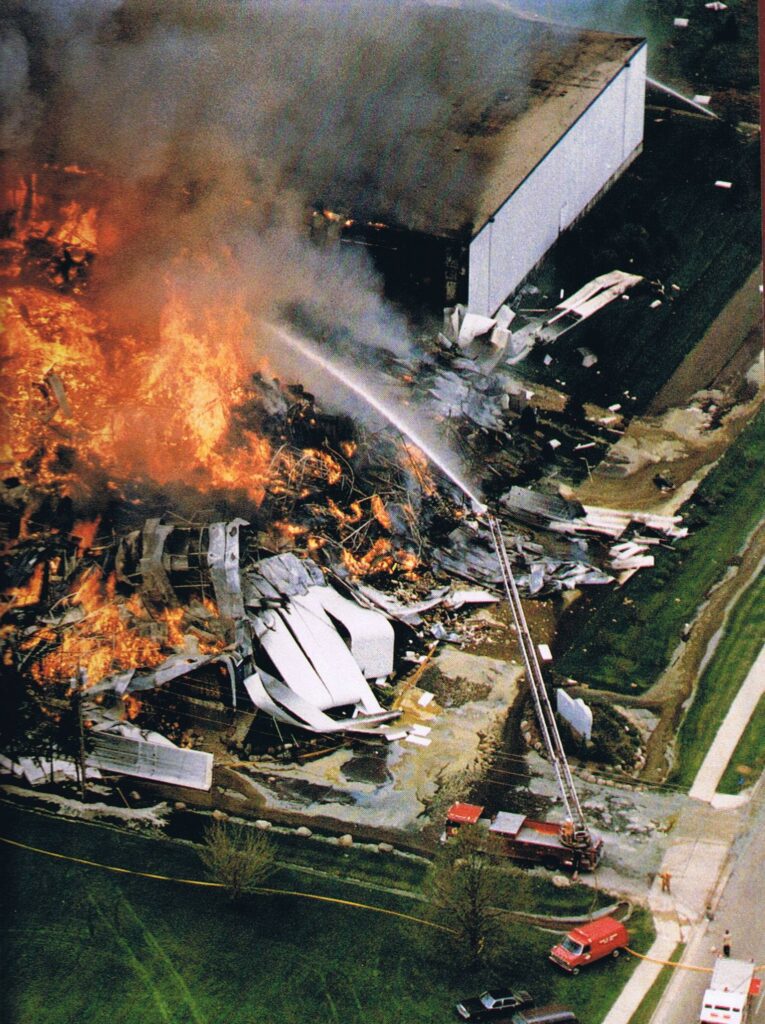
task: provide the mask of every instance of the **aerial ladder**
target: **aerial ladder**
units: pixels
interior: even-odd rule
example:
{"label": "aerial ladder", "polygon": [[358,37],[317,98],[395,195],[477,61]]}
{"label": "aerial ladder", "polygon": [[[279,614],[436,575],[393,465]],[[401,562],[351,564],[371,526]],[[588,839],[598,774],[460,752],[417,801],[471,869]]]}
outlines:
{"label": "aerial ladder", "polygon": [[586,850],[593,840],[587,827],[557,726],[553,709],[548,696],[534,644],[528,627],[499,522],[495,516],[487,512],[485,518],[490,530],[502,577],[504,587],[513,618],[542,737],[559,786],[566,812],[566,820],[561,829],[560,838],[561,843],[575,850]]}

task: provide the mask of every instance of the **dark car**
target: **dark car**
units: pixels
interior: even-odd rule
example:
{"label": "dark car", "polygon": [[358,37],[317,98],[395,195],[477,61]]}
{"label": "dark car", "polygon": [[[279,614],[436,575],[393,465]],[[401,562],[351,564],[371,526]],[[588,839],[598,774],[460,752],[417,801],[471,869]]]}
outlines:
{"label": "dark car", "polygon": [[558,1004],[550,1004],[545,1006],[522,1010],[514,1014],[508,1019],[511,1024],[580,1024],[573,1010]]}
{"label": "dark car", "polygon": [[457,1004],[455,1009],[459,1017],[467,1021],[497,1020],[502,1015],[509,1017],[514,1011],[532,1007],[534,1003],[533,999],[528,992],[497,988],[483,992],[480,996],[464,1000]]}

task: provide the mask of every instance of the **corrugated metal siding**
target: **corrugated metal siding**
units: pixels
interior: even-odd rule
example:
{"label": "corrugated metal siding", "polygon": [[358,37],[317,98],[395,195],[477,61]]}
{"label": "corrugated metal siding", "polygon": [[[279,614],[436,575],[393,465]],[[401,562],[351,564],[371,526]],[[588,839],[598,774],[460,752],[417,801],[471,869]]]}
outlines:
{"label": "corrugated metal siding", "polygon": [[643,135],[646,51],[643,47],[539,164],[471,243],[469,274],[469,310],[490,316],[555,242],[560,232],[572,223],[641,144]]}
{"label": "corrugated metal siding", "polygon": [[113,772],[208,791],[212,783],[213,755],[207,752],[181,748],[112,734],[94,733],[93,738],[93,749],[87,759],[87,764],[106,772]]}

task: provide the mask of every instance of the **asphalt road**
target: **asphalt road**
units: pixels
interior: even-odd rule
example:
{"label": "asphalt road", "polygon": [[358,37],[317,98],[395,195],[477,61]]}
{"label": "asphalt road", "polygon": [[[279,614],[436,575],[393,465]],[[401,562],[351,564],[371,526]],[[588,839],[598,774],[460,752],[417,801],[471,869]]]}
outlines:
{"label": "asphalt road", "polygon": [[[723,931],[728,927],[732,934],[732,956],[739,959],[753,959],[757,965],[765,965],[765,872],[763,865],[765,846],[765,776],[758,786],[750,807],[749,816],[742,821],[742,830],[732,849],[732,869],[718,902],[713,920],[688,954],[688,962],[711,967],[715,954],[712,948],[719,950]],[[692,1024],[696,1021],[709,975],[687,971],[678,971],[654,1015],[652,1024]],[[754,1001],[750,1024],[765,1024],[765,991]],[[765,990],[765,969],[759,973]]]}

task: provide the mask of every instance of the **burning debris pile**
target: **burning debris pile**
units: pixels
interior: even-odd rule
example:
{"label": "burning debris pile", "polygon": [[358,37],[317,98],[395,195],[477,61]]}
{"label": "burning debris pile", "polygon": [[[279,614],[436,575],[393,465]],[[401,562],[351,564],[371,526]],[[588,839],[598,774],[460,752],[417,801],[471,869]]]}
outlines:
{"label": "burning debris pile", "polygon": [[[2,501],[2,627],[5,664],[14,680],[5,695],[13,712],[6,725],[5,749],[14,758],[43,749],[72,756],[72,711],[86,722],[90,766],[205,787],[210,779],[210,753],[200,750],[212,730],[241,747],[257,712],[305,733],[345,733],[385,739],[401,735],[380,685],[392,676],[402,651],[435,639],[458,639],[452,620],[461,606],[494,600],[485,590],[451,590],[453,578],[495,587],[501,581],[487,531],[446,479],[436,482],[424,453],[391,430],[377,433],[349,415],[326,412],[303,386],[275,379],[266,355],[253,353],[248,337],[260,329],[243,305],[227,299],[218,309],[198,302],[187,283],[174,279],[155,322],[128,333],[91,294],[91,278],[105,231],[92,207],[71,197],[71,178],[80,186],[88,175],[66,168],[67,200],[58,206],[30,179],[15,186],[7,201],[25,214],[9,221],[1,252],[7,288],[3,311],[6,356]],[[524,409],[509,399],[505,379],[487,376],[467,358],[435,354],[386,360],[388,384],[404,405],[416,400],[476,456],[481,444],[508,447],[513,424],[522,426]],[[517,537],[514,553],[520,581],[531,595],[613,579],[590,560],[584,535],[597,531],[597,510],[555,509],[528,525],[571,535],[567,552],[550,557],[533,539]],[[496,453],[494,491],[522,478]],[[501,501],[518,520],[529,504],[516,486]],[[612,553],[631,569],[644,546],[624,541]],[[603,529],[611,541],[622,537],[627,521]],[[541,443],[522,429],[531,451]]]}
{"label": "burning debris pile", "polygon": [[[397,403],[412,406],[492,476],[487,491],[492,498],[531,479],[539,459],[554,450],[519,388],[480,373],[465,346],[414,355],[405,320],[382,303],[379,282],[363,258],[333,255],[304,236],[306,210],[333,183],[363,213],[368,167],[384,168],[392,215],[407,198],[412,169],[380,161],[380,132],[359,140],[357,52],[321,5],[287,4],[270,12],[260,5],[124,3],[62,11],[55,2],[25,5],[1,25],[13,96],[0,138],[9,155],[0,184],[0,266],[4,352],[0,505],[3,659],[9,676],[2,742],[11,758],[42,751],[83,759],[107,771],[155,763],[154,778],[209,780],[209,761],[186,757],[222,731],[241,746],[257,711],[306,732],[366,732],[384,740],[394,716],[378,686],[396,670],[403,650],[452,633],[459,606],[492,599],[483,591],[451,592],[454,576],[474,585],[499,582],[484,531],[447,478],[440,479],[421,449],[391,429],[377,430],[356,404],[342,405],[335,381],[295,351],[285,357],[283,324],[306,326],[327,352],[353,355],[366,376],[385,375]],[[398,42],[411,59],[412,80],[376,90],[396,115],[385,123],[397,140],[402,111],[430,118],[445,96],[421,97],[432,68],[420,64],[433,13],[427,4],[403,35],[400,18],[352,4],[352,37],[361,43]],[[303,90],[298,101],[278,59],[266,70],[253,52],[310,60],[327,89]],[[447,191],[469,221],[472,199],[462,156],[449,167],[433,161],[445,187],[432,189],[439,205]],[[448,73],[462,84],[493,76],[493,62],[470,59],[481,47],[444,48],[457,61]],[[539,552],[530,541],[516,544],[517,562],[537,592]],[[581,549],[562,563],[586,565],[577,582],[598,574]],[[482,34],[481,21],[466,11],[458,17],[472,35]],[[526,47],[518,39],[520,104]],[[283,131],[299,113],[306,130]]]}

